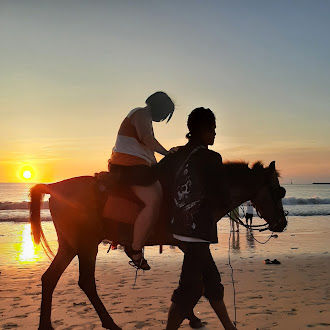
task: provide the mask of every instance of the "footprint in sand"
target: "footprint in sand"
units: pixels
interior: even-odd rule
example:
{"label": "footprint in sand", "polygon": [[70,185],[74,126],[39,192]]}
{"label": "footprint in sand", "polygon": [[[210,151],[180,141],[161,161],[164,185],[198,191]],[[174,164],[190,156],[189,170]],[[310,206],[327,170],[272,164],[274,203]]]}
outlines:
{"label": "footprint in sand", "polygon": [[310,324],[305,327],[311,328],[320,326],[329,327],[330,325],[329,323],[317,323],[313,324]]}
{"label": "footprint in sand", "polygon": [[87,303],[85,302],[81,302],[77,303],[73,302],[73,306],[86,306]]}
{"label": "footprint in sand", "polygon": [[77,312],[79,315],[83,315],[92,311],[92,308],[91,307],[87,307],[85,308],[81,311],[77,311]]}
{"label": "footprint in sand", "polygon": [[296,309],[293,308],[291,311],[287,312],[287,315],[292,315],[290,316],[294,315],[297,315]]}
{"label": "footprint in sand", "polygon": [[53,325],[59,326],[64,325],[64,322],[61,320],[56,320],[52,322],[55,324]]}
{"label": "footprint in sand", "polygon": [[258,296],[251,296],[247,298],[249,299],[262,299],[264,298],[260,295]]}
{"label": "footprint in sand", "polygon": [[247,309],[257,309],[258,307],[259,306],[252,305],[247,307],[249,308]]}
{"label": "footprint in sand", "polygon": [[140,321],[135,324],[135,328],[140,329],[142,329],[146,327],[151,326],[151,324],[147,322],[142,322]]}
{"label": "footprint in sand", "polygon": [[9,329],[18,328],[18,325],[14,323],[7,323],[3,325],[3,329]]}
{"label": "footprint in sand", "polygon": [[122,303],[119,301],[117,302],[113,301],[112,300],[111,305],[115,305],[120,304]]}
{"label": "footprint in sand", "polygon": [[124,313],[133,313],[134,311],[130,309],[128,309],[125,307]]}
{"label": "footprint in sand", "polygon": [[26,314],[22,314],[24,315],[20,315],[16,316],[16,318],[21,319],[28,317],[28,315]]}

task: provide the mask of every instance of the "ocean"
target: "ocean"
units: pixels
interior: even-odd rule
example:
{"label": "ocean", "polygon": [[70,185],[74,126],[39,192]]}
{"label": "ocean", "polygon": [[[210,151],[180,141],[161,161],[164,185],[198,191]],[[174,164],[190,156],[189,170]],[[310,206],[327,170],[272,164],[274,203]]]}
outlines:
{"label": "ocean", "polygon": [[[296,185],[283,185],[285,188],[287,193],[283,201],[284,208],[289,212],[289,216],[330,216],[330,184],[316,184]],[[35,184],[27,183],[0,183],[0,222],[8,221],[13,222],[21,222],[28,221],[29,214],[28,210],[29,204],[29,190]],[[50,195],[45,195],[45,202],[42,207],[42,216],[44,220],[50,220],[50,216],[47,201]]]}
{"label": "ocean", "polygon": [[[30,234],[29,213],[29,190],[35,184],[11,183],[0,183],[0,267],[14,266],[48,261],[46,256],[41,247],[33,244]],[[316,253],[323,253],[328,250],[328,241],[327,234],[330,228],[330,185],[283,185],[287,192],[286,196],[283,200],[284,209],[289,211],[287,231],[279,235],[294,244],[294,236],[309,235],[316,239],[312,242],[307,241],[303,244],[291,247],[295,253],[308,253],[312,250]],[[231,246],[233,253],[239,254],[266,253],[271,248],[275,248],[280,252],[282,242],[279,238],[266,245],[259,245],[245,229],[241,228],[240,237],[232,236]],[[42,226],[46,236],[55,253],[57,247],[57,236],[52,221],[45,221],[51,219],[47,201],[50,195],[46,196],[45,201],[42,206],[41,215],[43,221]],[[225,255],[228,247],[228,240],[230,229],[228,218],[218,222],[219,243],[212,248],[218,252]],[[260,233],[255,231],[255,238],[262,242],[267,240],[270,234],[267,230]],[[100,258],[107,258],[107,246],[100,246]],[[148,250],[153,256],[158,254],[158,247],[149,247]],[[253,224],[260,224],[264,221],[255,214]]]}

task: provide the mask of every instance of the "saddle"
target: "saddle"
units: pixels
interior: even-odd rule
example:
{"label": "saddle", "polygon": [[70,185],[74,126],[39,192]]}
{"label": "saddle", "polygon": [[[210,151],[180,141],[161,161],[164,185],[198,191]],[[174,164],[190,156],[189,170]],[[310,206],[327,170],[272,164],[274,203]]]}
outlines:
{"label": "saddle", "polygon": [[128,186],[123,186],[119,184],[119,179],[118,175],[110,172],[101,172],[95,174],[99,191],[103,194],[103,198],[104,204],[101,210],[101,214],[103,218],[121,223],[134,224],[135,220],[143,207],[143,203],[135,196]]}
{"label": "saddle", "polygon": [[[112,241],[112,245],[116,246],[117,244],[128,245],[132,243],[134,230],[134,224],[137,217],[140,213],[144,205],[133,193],[128,186],[124,186],[119,183],[119,178],[117,174],[109,172],[101,172],[95,174],[98,198],[99,202],[99,213],[103,220],[102,222],[104,235],[104,239],[109,239]],[[164,209],[164,204],[161,210],[161,215],[157,225],[151,231],[151,233],[146,245],[160,245],[160,254],[162,251],[162,244],[176,244],[172,236],[169,231],[169,225],[167,209]]]}

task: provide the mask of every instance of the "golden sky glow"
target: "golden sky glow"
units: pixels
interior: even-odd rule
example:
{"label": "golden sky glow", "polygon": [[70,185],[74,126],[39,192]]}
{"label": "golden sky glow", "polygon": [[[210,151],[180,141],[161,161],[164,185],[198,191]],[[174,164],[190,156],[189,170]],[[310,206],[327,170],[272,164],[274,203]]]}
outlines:
{"label": "golden sky glow", "polygon": [[[221,153],[224,160],[241,159],[252,162],[262,160],[267,164],[274,160],[281,171],[283,182],[307,183],[317,181],[330,181],[330,113],[329,109],[330,45],[326,42],[330,31],[329,2],[296,2],[295,7],[284,1],[244,1],[226,2],[210,1],[207,7],[202,2],[182,1],[143,2],[137,1],[94,1],[81,4],[79,0],[67,2],[33,0],[26,2],[3,2],[0,13],[2,50],[0,54],[0,182],[51,182],[81,175],[91,175],[106,168],[120,123],[132,108],[144,105],[144,100],[154,91],[163,90],[172,97],[176,105],[176,111],[170,123],[155,124],[156,137],[167,148],[185,143],[187,115],[197,106],[211,107],[217,118],[217,137],[213,149]],[[31,178],[25,178],[21,169],[30,166]]]}

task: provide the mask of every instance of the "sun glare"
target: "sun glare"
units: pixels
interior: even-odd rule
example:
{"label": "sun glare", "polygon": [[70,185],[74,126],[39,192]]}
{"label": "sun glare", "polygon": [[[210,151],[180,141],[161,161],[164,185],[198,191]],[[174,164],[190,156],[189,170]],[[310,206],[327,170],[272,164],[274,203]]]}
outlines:
{"label": "sun glare", "polygon": [[35,246],[31,238],[31,233],[30,235],[31,229],[30,224],[25,224],[21,234],[21,239],[19,243],[18,241],[20,253],[19,254],[19,259],[20,263],[29,263],[34,262],[40,259],[41,257],[39,251],[40,253],[40,246]]}
{"label": "sun glare", "polygon": [[27,170],[25,170],[22,175],[25,179],[30,179],[32,175],[31,171]]}
{"label": "sun glare", "polygon": [[24,166],[20,169],[19,177],[25,181],[29,181],[33,179],[35,175],[35,173],[34,169],[30,166],[26,166],[28,165]]}

